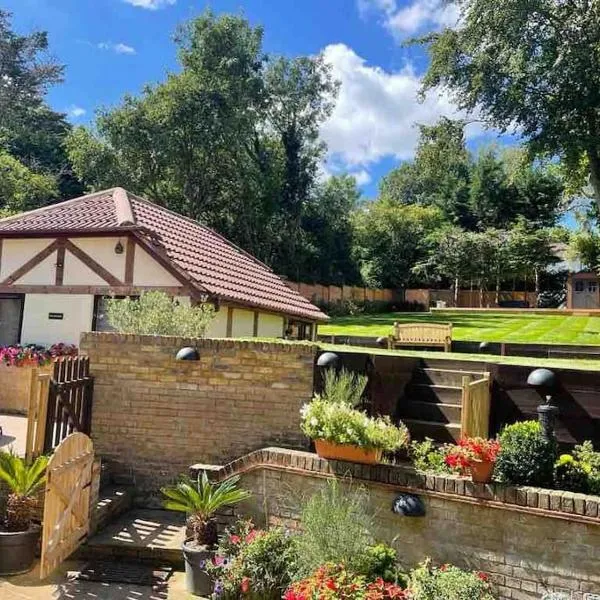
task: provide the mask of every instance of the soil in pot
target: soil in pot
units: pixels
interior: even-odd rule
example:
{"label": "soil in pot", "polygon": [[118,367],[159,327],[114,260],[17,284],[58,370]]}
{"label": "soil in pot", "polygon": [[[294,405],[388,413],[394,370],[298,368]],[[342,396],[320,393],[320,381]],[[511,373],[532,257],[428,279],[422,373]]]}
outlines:
{"label": "soil in pot", "polygon": [[470,466],[471,477],[473,482],[482,483],[488,483],[491,481],[494,469],[495,464],[492,462],[485,462],[482,461],[478,462],[473,462]]}
{"label": "soil in pot", "polygon": [[39,538],[40,532],[39,526],[33,524],[28,531],[20,532],[8,532],[0,530],[0,576],[11,575],[29,572],[33,566],[35,558],[35,553]]}
{"label": "soil in pot", "polygon": [[190,593],[199,596],[209,597],[213,591],[213,582],[206,570],[207,563],[213,558],[214,552],[206,546],[197,546],[190,537],[182,544],[185,566],[185,574],[186,590]]}
{"label": "soil in pot", "polygon": [[367,464],[376,464],[380,462],[382,457],[382,450],[370,448],[363,448],[356,446],[345,444],[336,444],[320,440],[314,440],[315,448],[319,457],[328,459]]}

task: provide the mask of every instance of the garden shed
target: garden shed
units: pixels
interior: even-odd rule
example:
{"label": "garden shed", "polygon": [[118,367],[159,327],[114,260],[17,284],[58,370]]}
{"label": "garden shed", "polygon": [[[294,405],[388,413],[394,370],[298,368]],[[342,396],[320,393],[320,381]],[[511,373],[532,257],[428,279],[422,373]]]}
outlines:
{"label": "garden shed", "polygon": [[23,343],[51,344],[58,341],[78,343],[81,331],[102,331],[108,328],[102,309],[106,297],[137,296],[147,290],[160,290],[187,303],[210,302],[216,307],[216,315],[207,332],[212,337],[290,337],[312,340],[316,335],[317,323],[328,319],[319,309],[291,288],[268,267],[206,226],[168,210],[160,205],[116,187],[0,220],[0,345]]}

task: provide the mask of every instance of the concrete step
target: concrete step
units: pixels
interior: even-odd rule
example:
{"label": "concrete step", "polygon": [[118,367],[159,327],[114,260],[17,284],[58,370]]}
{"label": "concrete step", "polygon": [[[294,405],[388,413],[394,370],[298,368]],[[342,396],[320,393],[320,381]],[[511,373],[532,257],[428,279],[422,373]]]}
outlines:
{"label": "concrete step", "polygon": [[401,419],[410,418],[423,421],[427,421],[443,423],[459,423],[461,420],[461,414],[462,410],[460,404],[436,403],[417,401],[410,401],[406,402],[401,402],[398,407],[398,415]]}
{"label": "concrete step", "polygon": [[407,427],[413,440],[422,440],[426,438],[430,438],[439,443],[455,443],[460,439],[461,427],[460,423],[438,423],[429,421],[413,419],[401,419]]}
{"label": "concrete step", "polygon": [[86,559],[97,558],[139,560],[158,566],[163,565],[171,565],[178,568],[184,567],[181,546],[185,538],[185,515],[173,511],[144,509],[132,509],[123,514],[116,520],[109,524],[100,532],[89,539],[78,551],[78,557]]}
{"label": "concrete step", "polygon": [[437,385],[462,386],[462,379],[466,376],[474,380],[479,379],[483,377],[483,373],[475,371],[469,370],[422,368],[416,368],[413,373],[412,382],[417,383],[424,383]]}
{"label": "concrete step", "polygon": [[462,405],[462,388],[458,386],[442,385],[438,385],[423,383],[408,383],[404,392],[404,400],[410,402],[414,401]]}
{"label": "concrete step", "polygon": [[98,501],[91,517],[91,532],[96,533],[105,528],[108,524],[116,519],[131,508],[134,494],[134,488],[130,486],[105,485],[101,488]]}

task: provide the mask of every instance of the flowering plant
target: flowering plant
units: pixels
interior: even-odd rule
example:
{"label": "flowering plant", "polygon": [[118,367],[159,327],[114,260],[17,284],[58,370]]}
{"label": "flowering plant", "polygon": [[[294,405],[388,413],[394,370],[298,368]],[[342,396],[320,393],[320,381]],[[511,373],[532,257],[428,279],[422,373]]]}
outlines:
{"label": "flowering plant", "polygon": [[221,538],[214,558],[207,566],[207,570],[216,582],[212,598],[223,600],[238,600],[242,598],[249,600],[280,600],[284,591],[290,584],[295,566],[295,550],[292,538],[281,529],[276,528],[265,531],[255,529],[252,521],[241,521],[234,528],[228,529]]}
{"label": "flowering plant", "polygon": [[473,463],[482,462],[495,463],[501,447],[499,442],[496,440],[475,437],[473,438],[464,438],[459,441],[458,445],[448,447],[445,458],[445,462],[449,467],[464,470],[472,466]]}
{"label": "flowering plant", "polygon": [[315,573],[309,577],[292,585],[283,596],[284,600],[376,600],[405,599],[410,598],[407,591],[392,583],[388,583],[380,579],[370,583],[366,581],[364,576],[357,575],[349,570],[343,565],[333,565],[329,564],[319,567]]}
{"label": "flowering plant", "polygon": [[75,356],[79,353],[76,346],[62,343],[58,343],[47,348],[33,344],[24,346],[20,345],[16,345],[0,347],[0,362],[10,366],[15,366],[20,367],[26,365],[42,366],[61,356]]}
{"label": "flowering plant", "polygon": [[393,451],[404,446],[408,443],[408,431],[404,425],[394,426],[388,417],[371,418],[367,414],[344,403],[331,403],[317,396],[308,404],[304,405],[301,411],[302,420],[301,429],[306,435],[312,439],[324,440],[335,444],[349,444],[365,448],[381,449],[385,451]]}
{"label": "flowering plant", "polygon": [[70,357],[74,357],[78,356],[78,347],[73,344],[68,344],[61,342],[60,343],[56,343],[49,347],[48,351],[52,358],[56,358],[66,356]]}

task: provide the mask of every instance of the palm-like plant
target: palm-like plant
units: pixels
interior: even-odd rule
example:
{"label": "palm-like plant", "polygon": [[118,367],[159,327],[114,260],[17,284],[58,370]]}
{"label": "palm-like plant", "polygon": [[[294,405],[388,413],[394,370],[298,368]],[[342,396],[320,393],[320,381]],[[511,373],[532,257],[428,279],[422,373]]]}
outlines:
{"label": "palm-like plant", "polygon": [[6,514],[4,522],[5,529],[12,532],[27,531],[30,527],[35,499],[35,494],[45,482],[45,473],[49,458],[45,456],[38,457],[33,463],[29,464],[22,458],[11,452],[0,452],[0,480],[4,481],[9,490],[6,506]]}
{"label": "palm-like plant", "polygon": [[209,481],[205,471],[196,481],[186,477],[174,486],[160,489],[166,499],[163,506],[167,509],[184,512],[188,515],[187,523],[192,533],[194,542],[198,545],[214,546],[218,540],[217,528],[214,516],[219,509],[240,503],[250,497],[250,492],[237,488],[240,476],[235,476],[217,484]]}

